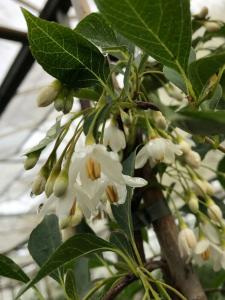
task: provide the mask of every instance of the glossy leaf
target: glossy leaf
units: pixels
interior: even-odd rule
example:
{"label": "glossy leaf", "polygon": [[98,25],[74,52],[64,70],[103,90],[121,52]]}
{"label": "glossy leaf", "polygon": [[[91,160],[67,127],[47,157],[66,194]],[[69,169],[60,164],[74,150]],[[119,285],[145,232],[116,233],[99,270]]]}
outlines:
{"label": "glossy leaf", "polygon": [[[132,190],[132,188],[128,187],[127,188],[127,197],[125,203],[121,205],[116,206],[114,205],[111,206],[114,217],[116,220],[121,229],[125,232],[128,238],[133,234],[133,225],[131,211]],[[123,166],[123,172],[124,174],[132,176],[134,172],[134,168],[136,153],[135,151],[130,154],[130,156],[124,161]]]}
{"label": "glossy leaf", "polygon": [[96,3],[100,11],[112,25],[119,32],[133,42],[147,53],[163,64],[180,71],[187,69],[188,62],[191,45],[191,21],[189,4],[189,0],[161,0],[157,1],[153,0],[144,0],[140,1],[132,0],[113,0],[95,0]]}
{"label": "glossy leaf", "polygon": [[28,243],[28,248],[30,253],[33,258],[37,263],[40,266],[44,264],[47,260],[55,251],[61,244],[62,242],[60,231],[58,223],[58,218],[54,215],[49,215],[45,216],[41,223],[33,230],[30,236]]}
{"label": "glossy leaf", "polygon": [[14,279],[18,281],[23,282],[25,283],[29,281],[29,278],[23,271],[14,261],[7,257],[2,254],[0,254],[0,276],[6,277],[12,279]]}
{"label": "glossy leaf", "polygon": [[91,234],[77,234],[69,239],[63,244],[59,247],[57,249],[43,265],[39,271],[33,279],[21,290],[17,296],[17,299],[29,288],[39,281],[44,277],[50,274],[58,268],[66,264],[70,263],[74,260],[89,254],[107,251],[115,251],[116,247],[112,244],[98,237]]}
{"label": "glossy leaf", "polygon": [[58,79],[62,82],[77,88],[89,86],[100,83],[104,84],[107,80],[109,73],[109,68],[105,58],[95,46],[75,31],[56,23],[43,20],[34,16],[23,8],[23,12],[27,22],[28,28],[28,34],[30,47],[33,55],[41,66],[51,75]]}
{"label": "glossy leaf", "polygon": [[132,247],[126,236],[123,232],[117,231],[113,231],[110,236],[110,242],[114,244],[125,253],[129,254],[132,258],[133,256],[133,254]]}
{"label": "glossy leaf", "polygon": [[66,275],[65,284],[65,289],[66,293],[70,299],[77,300],[79,300],[79,295],[78,297],[77,289],[75,281],[74,274],[72,270],[68,270]]}
{"label": "glossy leaf", "polygon": [[218,111],[199,111],[183,110],[178,113],[175,118],[175,123],[183,129],[189,131],[189,132],[194,134],[211,135],[216,135],[225,132],[225,112],[224,110]]}
{"label": "glossy leaf", "polygon": [[223,52],[219,54],[214,54],[200,59],[190,64],[189,69],[189,76],[193,87],[197,96],[199,96],[206,85],[211,76],[215,74],[219,69],[225,65],[225,52]]}
{"label": "glossy leaf", "polygon": [[77,32],[83,36],[97,46],[98,46],[104,49],[105,48],[109,48],[116,47],[120,46],[120,45],[113,30],[105,20],[101,14],[97,13],[92,13],[79,22],[75,30]]}

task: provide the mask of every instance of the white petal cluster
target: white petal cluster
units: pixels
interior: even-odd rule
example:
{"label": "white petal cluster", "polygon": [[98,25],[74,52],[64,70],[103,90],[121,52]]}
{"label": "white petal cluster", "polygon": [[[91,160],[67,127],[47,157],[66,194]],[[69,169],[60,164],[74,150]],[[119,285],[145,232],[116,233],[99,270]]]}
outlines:
{"label": "white petal cluster", "polygon": [[225,269],[225,247],[220,247],[216,245],[212,245],[212,257],[213,267],[214,271],[219,271],[221,269]]}
{"label": "white petal cluster", "polygon": [[37,99],[37,103],[39,107],[45,107],[49,105],[55,100],[59,93],[61,89],[61,84],[58,80],[54,80],[51,84],[44,88],[42,90]]}
{"label": "white petal cluster", "polygon": [[107,127],[105,128],[104,133],[103,140],[103,144],[106,146],[110,146],[110,147],[114,152],[118,152],[125,148],[126,146],[126,141],[124,132],[121,130],[111,121]]}
{"label": "white petal cluster", "polygon": [[[106,199],[113,204],[121,204],[125,202],[127,194],[127,190],[126,186],[135,187],[141,187],[147,184],[147,181],[143,179],[129,176],[122,173],[122,166],[116,153],[107,151],[106,147],[101,144],[93,144],[87,146],[83,149],[75,153],[69,171],[69,177],[68,186],[65,193],[59,197],[53,195],[49,197],[45,205],[45,211],[49,204],[55,202],[56,204],[56,212],[59,217],[61,226],[73,225],[79,221],[83,214],[87,219],[98,213],[98,208],[104,205],[104,199]],[[53,190],[57,190],[55,186]],[[78,214],[79,210],[82,212]]]}
{"label": "white petal cluster", "polygon": [[141,168],[145,165],[148,160],[149,160],[151,167],[154,167],[157,163],[164,162],[168,164],[174,163],[175,159],[175,155],[181,155],[182,151],[180,150],[180,146],[175,144],[171,141],[167,139],[161,137],[157,137],[149,141],[138,153],[136,157],[135,166],[136,169]]}
{"label": "white petal cluster", "polygon": [[195,235],[193,231],[190,228],[186,227],[180,230],[178,237],[178,245],[180,252],[180,253],[183,258],[187,258],[191,256],[197,244],[197,240]]}

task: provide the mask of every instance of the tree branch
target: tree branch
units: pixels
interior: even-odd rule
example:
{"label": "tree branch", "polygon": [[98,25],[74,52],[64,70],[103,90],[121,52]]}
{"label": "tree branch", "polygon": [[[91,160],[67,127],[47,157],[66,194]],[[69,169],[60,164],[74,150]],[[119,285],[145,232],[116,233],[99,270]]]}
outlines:
{"label": "tree branch", "polygon": [[[164,215],[160,218],[153,220],[153,227],[156,234],[161,247],[162,255],[165,259],[167,263],[170,276],[171,280],[170,284],[178,290],[189,300],[206,300],[207,298],[197,276],[193,270],[191,264],[186,264],[184,260],[181,258],[178,246],[177,237],[178,239],[178,230],[173,217],[171,213],[168,212],[168,214]],[[143,193],[143,197],[146,208],[151,209],[151,207],[157,205],[158,202],[166,201],[163,194],[161,190],[157,185],[157,180],[155,172],[151,169],[149,164],[146,164],[142,171],[142,177],[147,180],[151,183],[151,187],[145,189]]]}
{"label": "tree branch", "polygon": [[[107,293],[102,300],[112,300],[126,287],[133,282],[139,279],[139,278],[132,274],[128,274],[128,275],[120,279],[115,286],[112,287]],[[150,272],[157,269],[165,267],[164,266],[164,262],[160,260],[158,261],[149,260],[145,265],[145,268]]]}

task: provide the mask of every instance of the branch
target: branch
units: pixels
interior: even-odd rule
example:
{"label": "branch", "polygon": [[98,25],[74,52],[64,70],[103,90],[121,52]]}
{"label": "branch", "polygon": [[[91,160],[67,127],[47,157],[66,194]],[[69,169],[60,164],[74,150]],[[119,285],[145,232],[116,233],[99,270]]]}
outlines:
{"label": "branch", "polygon": [[[102,300],[112,300],[126,287],[133,282],[139,279],[139,278],[132,274],[129,274],[119,280],[116,285],[113,286],[107,293]],[[160,260],[161,261],[156,261],[150,260],[145,264],[145,268],[150,272],[157,269],[165,267],[164,266],[164,262]]]}
{"label": "branch", "polygon": [[224,147],[221,145],[217,145],[213,140],[208,137],[205,137],[205,141],[209,144],[213,146],[213,148],[217,149],[215,150],[219,150],[224,153],[225,153],[225,147]]}
{"label": "branch", "polygon": [[[157,219],[153,220],[153,227],[156,234],[161,247],[162,255],[165,259],[167,263],[170,277],[171,281],[168,283],[181,292],[188,300],[206,300],[207,298],[202,288],[198,278],[192,268],[191,264],[187,264],[181,256],[180,253],[177,240],[178,238],[178,230],[174,218],[170,212],[166,213],[168,214],[162,216]],[[151,211],[151,207],[155,207],[157,203],[161,203],[166,201],[163,194],[161,189],[157,185],[157,180],[155,172],[151,169],[149,164],[146,164],[142,171],[142,177],[150,182],[151,182],[151,187],[147,187],[143,193],[143,197],[146,209]]]}

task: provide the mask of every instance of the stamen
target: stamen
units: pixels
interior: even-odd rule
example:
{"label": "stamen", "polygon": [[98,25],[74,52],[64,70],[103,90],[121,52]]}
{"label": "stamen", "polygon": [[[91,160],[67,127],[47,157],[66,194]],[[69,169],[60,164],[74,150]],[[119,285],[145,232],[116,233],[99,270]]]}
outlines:
{"label": "stamen", "polygon": [[89,158],[86,162],[86,167],[87,175],[91,180],[95,180],[99,178],[100,178],[101,174],[101,167],[99,163],[91,158]]}
{"label": "stamen", "polygon": [[105,191],[108,199],[111,203],[115,203],[118,202],[118,193],[116,187],[111,185],[108,185]]}
{"label": "stamen", "polygon": [[202,253],[201,252],[201,256],[204,261],[208,260],[210,256],[210,249],[209,248],[206,250]]}
{"label": "stamen", "polygon": [[69,213],[69,216],[74,216],[76,211],[76,199],[75,199]]}

